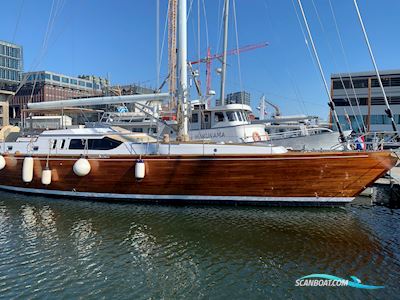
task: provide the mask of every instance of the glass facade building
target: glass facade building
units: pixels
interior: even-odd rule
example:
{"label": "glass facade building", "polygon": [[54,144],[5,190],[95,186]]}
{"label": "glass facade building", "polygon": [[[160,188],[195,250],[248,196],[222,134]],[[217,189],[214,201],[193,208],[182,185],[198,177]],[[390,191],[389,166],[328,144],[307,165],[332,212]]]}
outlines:
{"label": "glass facade building", "polygon": [[0,88],[8,87],[11,86],[16,85],[20,82],[23,69],[23,50],[21,46],[11,43],[3,41],[0,41]]}
{"label": "glass facade building", "polygon": [[[351,129],[358,131],[365,126],[367,131],[388,131],[392,130],[391,123],[385,112],[386,108],[382,91],[377,78],[376,73],[372,72],[344,73],[331,75],[331,94],[334,101],[340,122],[345,129]],[[380,71],[381,79],[389,103],[393,112],[396,123],[400,124],[400,70],[390,70],[386,71]]]}
{"label": "glass facade building", "polygon": [[[225,99],[225,104],[244,104],[250,106],[251,102],[251,100],[250,93],[249,93],[245,91],[239,91],[241,92],[229,93],[228,93]],[[216,105],[219,106],[221,105],[221,101],[219,100],[220,99],[216,100]]]}

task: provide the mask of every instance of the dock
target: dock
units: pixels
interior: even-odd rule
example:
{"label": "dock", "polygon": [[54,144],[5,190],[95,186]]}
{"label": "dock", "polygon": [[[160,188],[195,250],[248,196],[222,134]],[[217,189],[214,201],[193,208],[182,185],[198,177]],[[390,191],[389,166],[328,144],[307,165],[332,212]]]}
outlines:
{"label": "dock", "polygon": [[378,179],[375,183],[373,187],[370,195],[373,199],[374,204],[386,206],[392,208],[400,208],[400,166],[396,166],[386,175],[383,177]]}

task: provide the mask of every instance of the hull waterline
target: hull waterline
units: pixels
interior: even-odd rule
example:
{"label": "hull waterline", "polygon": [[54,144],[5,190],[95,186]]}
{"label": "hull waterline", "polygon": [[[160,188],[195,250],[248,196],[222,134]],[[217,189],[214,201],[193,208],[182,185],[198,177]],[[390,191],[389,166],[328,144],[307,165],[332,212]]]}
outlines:
{"label": "hull waterline", "polygon": [[5,155],[6,167],[0,171],[0,188],[11,191],[45,195],[129,201],[183,202],[268,204],[287,205],[293,204],[308,205],[341,205],[350,201],[368,186],[394,166],[397,160],[387,152],[350,152],[344,153],[289,153],[278,155],[263,155],[195,156],[191,155],[173,156],[150,155],[141,157],[145,163],[146,174],[143,180],[136,180],[134,174],[136,156],[88,157],[92,171],[86,176],[80,177],[74,174],[72,168],[78,156],[61,156],[54,155],[49,158],[48,164],[52,174],[52,182],[48,185],[41,184],[41,175],[47,161],[46,156],[34,156],[33,173],[33,180],[25,184],[22,179],[22,167],[24,156],[11,156]]}

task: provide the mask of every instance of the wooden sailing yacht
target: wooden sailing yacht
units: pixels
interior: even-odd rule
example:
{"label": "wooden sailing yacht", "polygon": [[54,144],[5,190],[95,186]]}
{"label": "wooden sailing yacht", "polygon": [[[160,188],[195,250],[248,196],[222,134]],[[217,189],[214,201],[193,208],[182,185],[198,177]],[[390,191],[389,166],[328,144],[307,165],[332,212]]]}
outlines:
{"label": "wooden sailing yacht", "polygon": [[[293,153],[287,152],[285,148],[264,145],[228,144],[183,141],[188,138],[186,44],[186,0],[179,0],[179,80],[178,97],[181,107],[179,132],[180,140],[173,142],[165,140],[161,142],[142,134],[137,134],[118,128],[87,128],[44,131],[37,136],[23,137],[4,141],[0,146],[0,188],[11,191],[58,196],[134,201],[157,200],[155,201],[237,202],[270,204],[337,205],[349,202],[365,188],[393,167],[397,160],[390,152],[343,152]],[[56,101],[43,104],[48,106],[55,105]],[[36,103],[30,107],[38,107],[42,104]],[[140,95],[135,97],[142,99],[147,96]],[[227,0],[225,12],[227,14]]]}

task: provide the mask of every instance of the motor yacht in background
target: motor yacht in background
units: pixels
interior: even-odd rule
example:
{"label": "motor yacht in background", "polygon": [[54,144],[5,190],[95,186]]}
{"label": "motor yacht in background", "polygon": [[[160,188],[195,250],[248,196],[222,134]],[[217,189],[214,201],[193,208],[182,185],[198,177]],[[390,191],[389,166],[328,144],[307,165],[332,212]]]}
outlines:
{"label": "motor yacht in background", "polygon": [[[339,133],[328,128],[328,126],[320,125],[318,117],[300,116],[274,116],[273,118],[262,121],[269,138],[274,145],[284,146],[293,150],[303,150],[307,151],[316,150],[344,150],[343,146],[340,142]],[[350,136],[352,130],[347,130],[343,132],[347,138]],[[260,121],[256,121],[258,124]]]}
{"label": "motor yacht in background", "polygon": [[[266,133],[272,144],[286,147],[293,150],[303,151],[302,150],[308,151],[317,150],[315,151],[326,150],[343,150],[344,147],[340,140],[340,136],[339,132],[330,129],[331,125],[325,122],[322,122],[318,116],[296,115],[281,115],[281,112],[278,106],[266,100],[263,95],[260,100],[259,111],[259,118],[252,121],[253,124],[264,124]],[[270,105],[275,109],[275,113],[270,118],[266,118],[266,104]],[[350,136],[352,130],[348,130],[343,132],[346,138]]]}
{"label": "motor yacht in background", "polygon": [[[251,107],[247,105],[237,104],[230,104],[208,108],[206,104],[198,100],[190,101],[190,111],[189,134],[190,140],[197,141],[207,140],[222,143],[251,143],[268,142],[264,124],[252,124],[249,117],[252,112]],[[123,127],[133,132],[141,132],[156,136],[162,137],[167,133],[171,139],[176,139],[178,130],[177,126],[176,113],[166,112],[155,107],[140,107],[141,111],[131,112],[106,112],[99,122],[106,125]]]}

